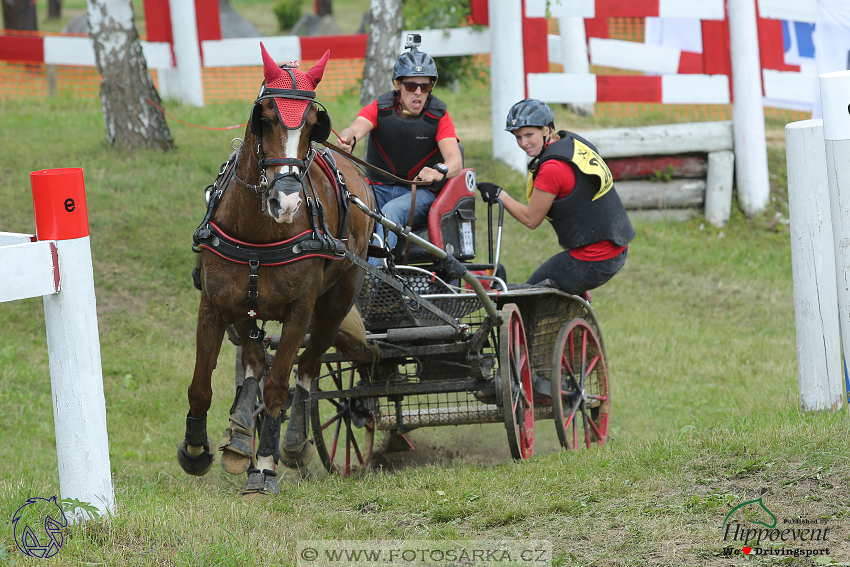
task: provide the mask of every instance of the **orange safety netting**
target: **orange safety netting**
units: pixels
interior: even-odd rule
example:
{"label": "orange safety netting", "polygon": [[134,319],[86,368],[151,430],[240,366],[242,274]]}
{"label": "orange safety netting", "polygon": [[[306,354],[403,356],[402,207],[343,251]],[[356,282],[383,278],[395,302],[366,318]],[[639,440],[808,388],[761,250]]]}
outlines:
{"label": "orange safety netting", "polygon": [[[0,101],[5,100],[57,95],[84,98],[99,97],[100,75],[95,67],[58,66],[32,63],[0,61]],[[628,121],[651,115],[654,121],[710,121],[731,119],[731,105],[670,105],[640,102],[608,102],[595,104],[596,116],[613,123],[619,120]],[[256,96],[263,78],[262,65],[246,67],[203,68],[204,96],[206,101],[212,103],[230,101],[251,102]],[[321,96],[326,99],[344,96],[359,97],[359,90],[365,59],[333,59],[328,62],[321,85]],[[640,42],[644,40],[644,18],[608,18],[608,34],[610,38]],[[766,116],[790,122],[809,118],[811,113],[766,107]],[[595,66],[590,66],[590,72],[600,75],[641,75],[641,72]],[[548,27],[550,33],[558,33],[557,20],[551,19]],[[309,69],[316,61],[302,61],[302,69]],[[549,64],[550,71],[559,72],[563,68],[557,64]],[[150,69],[155,85],[159,86],[156,70]],[[28,31],[26,35],[55,35]]]}

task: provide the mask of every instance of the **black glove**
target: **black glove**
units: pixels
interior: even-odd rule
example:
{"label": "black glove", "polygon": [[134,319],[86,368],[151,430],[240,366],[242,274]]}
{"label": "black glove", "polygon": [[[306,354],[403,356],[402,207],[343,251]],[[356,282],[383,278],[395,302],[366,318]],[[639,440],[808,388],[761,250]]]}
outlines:
{"label": "black glove", "polygon": [[478,188],[481,194],[482,198],[485,202],[490,203],[495,202],[498,196],[502,192],[502,188],[492,183],[484,182],[478,184]]}

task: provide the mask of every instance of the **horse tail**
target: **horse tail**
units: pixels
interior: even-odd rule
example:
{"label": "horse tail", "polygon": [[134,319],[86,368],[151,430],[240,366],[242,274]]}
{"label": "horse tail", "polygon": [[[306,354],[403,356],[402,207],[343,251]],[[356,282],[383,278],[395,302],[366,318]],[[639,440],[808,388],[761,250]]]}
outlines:
{"label": "horse tail", "polygon": [[377,347],[371,346],[367,344],[365,327],[356,304],[354,304],[340,326],[338,334],[333,344],[336,348],[338,352],[351,359],[364,362],[369,362],[373,360],[377,354]]}

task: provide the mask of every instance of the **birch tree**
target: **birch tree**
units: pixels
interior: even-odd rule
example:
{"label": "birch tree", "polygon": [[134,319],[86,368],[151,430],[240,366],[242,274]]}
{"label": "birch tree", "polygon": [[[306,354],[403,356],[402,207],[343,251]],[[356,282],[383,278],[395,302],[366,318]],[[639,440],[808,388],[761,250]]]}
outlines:
{"label": "birch tree", "polygon": [[403,0],[370,0],[370,13],[369,32],[367,41],[366,62],[364,67],[360,98],[361,105],[365,106],[373,101],[390,87],[393,67],[401,51],[401,34],[403,30]]}
{"label": "birch tree", "polygon": [[94,47],[96,63],[102,78],[100,93],[107,142],[111,145],[133,150],[144,147],[168,150],[173,147],[173,141],[163,113],[153,103],[160,106],[160,99],[149,73],[134,20],[134,14],[131,0],[87,0],[87,11],[89,31]]}

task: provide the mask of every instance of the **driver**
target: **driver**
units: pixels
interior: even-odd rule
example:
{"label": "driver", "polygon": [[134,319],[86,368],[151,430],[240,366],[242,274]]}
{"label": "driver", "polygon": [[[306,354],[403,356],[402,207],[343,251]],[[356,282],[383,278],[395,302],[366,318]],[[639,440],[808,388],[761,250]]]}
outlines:
{"label": "driver", "polygon": [[564,130],[556,132],[552,109],[540,100],[525,99],[513,105],[506,118],[506,130],[515,136],[518,145],[531,158],[526,189],[527,205],[515,200],[498,186],[491,183],[480,183],[478,187],[485,202],[502,201],[506,210],[517,220],[532,230],[536,229],[545,219],[549,220],[564,250],[548,259],[532,274],[525,284],[553,286],[573,295],[583,295],[609,281],[625,264],[629,242],[635,237],[636,233],[614,187],[612,174],[592,143],[578,135]]}
{"label": "driver", "polygon": [[[409,40],[410,51],[402,54],[396,61],[393,71],[394,89],[383,94],[362,109],[350,126],[341,131],[339,147],[350,152],[357,142],[370,133],[366,157],[367,162],[396,176],[414,182],[434,182],[415,194],[415,210],[410,224],[412,190],[410,184],[401,184],[370,170],[368,176],[373,186],[378,208],[384,216],[401,225],[414,225],[426,222],[431,205],[447,179],[459,174],[462,169],[462,155],[454,127],[445,103],[431,94],[438,77],[436,64],[428,54],[420,51]],[[398,237],[387,230],[386,245],[391,251],[396,247]],[[371,257],[370,264],[381,265],[381,259]],[[376,232],[383,237],[383,227],[377,225]]]}

